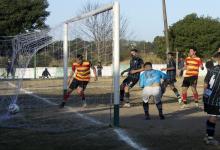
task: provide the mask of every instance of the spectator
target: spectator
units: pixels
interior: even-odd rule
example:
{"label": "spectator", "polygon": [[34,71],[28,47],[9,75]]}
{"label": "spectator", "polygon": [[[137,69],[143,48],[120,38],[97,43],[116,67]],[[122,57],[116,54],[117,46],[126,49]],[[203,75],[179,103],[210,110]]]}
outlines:
{"label": "spectator", "polygon": [[51,75],[46,67],[42,74],[42,78],[49,78],[49,75],[51,78]]}
{"label": "spectator", "polygon": [[97,67],[97,73],[98,77],[102,77],[102,71],[103,67],[100,61],[99,60]]}
{"label": "spectator", "polygon": [[15,68],[14,70],[13,65],[10,59],[9,58],[6,66],[7,78],[8,78],[11,73],[11,75],[14,79],[15,75]]}

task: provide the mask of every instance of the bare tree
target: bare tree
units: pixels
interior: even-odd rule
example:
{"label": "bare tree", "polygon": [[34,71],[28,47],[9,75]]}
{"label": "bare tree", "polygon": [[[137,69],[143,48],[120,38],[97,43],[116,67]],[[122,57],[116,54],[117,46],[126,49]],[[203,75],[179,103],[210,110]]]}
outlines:
{"label": "bare tree", "polygon": [[[82,25],[82,32],[91,38],[94,42],[97,50],[98,60],[98,61],[102,61],[101,60],[102,53],[103,54],[106,56],[102,59],[104,59],[106,63],[108,54],[110,51],[112,51],[111,45],[112,41],[112,26],[113,18],[112,13],[111,11],[107,11],[105,12],[94,16],[87,19],[86,20]],[[87,1],[80,11],[79,11],[81,14],[89,12],[98,8],[102,5],[98,3],[94,3],[90,1]],[[120,22],[120,37],[124,39],[126,37],[126,33],[128,25],[127,19],[125,17],[121,17]],[[110,47],[106,47],[106,45],[110,45]]]}

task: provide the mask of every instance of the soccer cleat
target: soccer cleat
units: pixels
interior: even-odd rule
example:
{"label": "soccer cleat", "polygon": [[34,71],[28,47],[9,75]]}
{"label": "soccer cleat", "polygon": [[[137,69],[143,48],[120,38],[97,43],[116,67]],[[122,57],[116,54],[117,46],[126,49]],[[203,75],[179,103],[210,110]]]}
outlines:
{"label": "soccer cleat", "polygon": [[199,108],[199,103],[195,103],[195,107]]}
{"label": "soccer cleat", "polygon": [[64,108],[65,104],[65,102],[62,102],[59,106],[59,108]]}
{"label": "soccer cleat", "polygon": [[182,109],[187,108],[187,104],[183,104],[180,108]]}
{"label": "soccer cleat", "polygon": [[215,146],[219,145],[219,142],[212,137],[205,136],[207,137],[204,138],[204,142],[208,145],[215,145]]}
{"label": "soccer cleat", "polygon": [[85,107],[83,108],[87,107],[87,105],[86,100],[83,100],[82,103],[82,107]]}
{"label": "soccer cleat", "polygon": [[182,98],[180,97],[178,97],[178,103],[181,104],[182,102]]}
{"label": "soccer cleat", "polygon": [[145,118],[146,120],[150,120],[150,116],[149,113],[145,113]]}
{"label": "soccer cleat", "polygon": [[123,106],[123,107],[128,108],[130,108],[130,106],[131,108],[130,103],[125,103]]}
{"label": "soccer cleat", "polygon": [[159,115],[160,119],[160,120],[164,120],[165,118],[163,114],[161,114]]}

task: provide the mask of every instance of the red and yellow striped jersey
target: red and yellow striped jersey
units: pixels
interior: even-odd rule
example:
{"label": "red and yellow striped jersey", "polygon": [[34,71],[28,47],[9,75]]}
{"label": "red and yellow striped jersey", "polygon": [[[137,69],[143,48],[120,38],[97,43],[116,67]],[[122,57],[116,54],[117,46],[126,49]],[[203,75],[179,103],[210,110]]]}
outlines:
{"label": "red and yellow striped jersey", "polygon": [[91,63],[88,61],[83,61],[82,64],[74,63],[72,65],[72,69],[74,73],[75,71],[75,78],[80,81],[89,81],[90,79],[90,71]]}
{"label": "red and yellow striped jersey", "polygon": [[184,76],[186,77],[197,76],[198,76],[199,72],[199,67],[203,65],[201,64],[203,64],[201,59],[198,57],[187,57],[185,60],[186,71]]}

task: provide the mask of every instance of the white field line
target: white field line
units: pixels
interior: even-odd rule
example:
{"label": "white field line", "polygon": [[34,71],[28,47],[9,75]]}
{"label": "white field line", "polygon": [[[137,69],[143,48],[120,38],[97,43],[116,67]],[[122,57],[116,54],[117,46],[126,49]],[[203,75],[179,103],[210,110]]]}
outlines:
{"label": "white field line", "polygon": [[120,128],[116,128],[114,129],[115,133],[119,136],[119,138],[125,142],[130,146],[138,150],[148,150],[148,149],[143,147],[132,140],[129,136],[126,131]]}
{"label": "white field line", "polygon": [[[127,132],[124,130],[120,128],[115,128],[113,131],[116,133],[120,140],[124,141],[126,143],[133,148],[139,150],[148,150],[148,149],[143,147],[130,138]],[[65,108],[66,108],[72,112],[76,113],[75,114],[83,119],[98,125],[103,125],[105,124],[95,119],[85,115],[78,112],[76,112],[76,110],[68,106],[65,106]],[[26,89],[21,88],[20,90],[26,94],[27,94],[43,101],[47,103],[52,105],[57,106],[58,104],[47,99],[39,96],[30,91],[24,90]],[[15,87],[17,86],[9,82],[8,83],[9,85],[13,87]]]}

